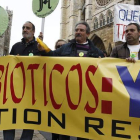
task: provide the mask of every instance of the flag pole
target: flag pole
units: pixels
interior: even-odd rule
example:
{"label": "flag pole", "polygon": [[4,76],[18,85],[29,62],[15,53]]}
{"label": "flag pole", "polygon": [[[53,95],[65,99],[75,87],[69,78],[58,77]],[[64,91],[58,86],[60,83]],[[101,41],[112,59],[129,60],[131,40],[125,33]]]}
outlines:
{"label": "flag pole", "polygon": [[44,28],[45,22],[45,18],[42,18],[42,20],[41,31],[43,34],[44,37]]}

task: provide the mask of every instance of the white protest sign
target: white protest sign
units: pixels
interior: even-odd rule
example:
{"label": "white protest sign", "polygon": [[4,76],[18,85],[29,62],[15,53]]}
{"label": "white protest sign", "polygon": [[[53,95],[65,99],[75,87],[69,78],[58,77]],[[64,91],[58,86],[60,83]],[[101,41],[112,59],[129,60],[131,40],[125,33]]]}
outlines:
{"label": "white protest sign", "polygon": [[114,11],[114,42],[120,41],[125,42],[125,29],[126,25],[128,25],[130,23],[138,23],[140,26],[140,6],[136,5],[124,4],[117,4],[116,6],[115,4]]}

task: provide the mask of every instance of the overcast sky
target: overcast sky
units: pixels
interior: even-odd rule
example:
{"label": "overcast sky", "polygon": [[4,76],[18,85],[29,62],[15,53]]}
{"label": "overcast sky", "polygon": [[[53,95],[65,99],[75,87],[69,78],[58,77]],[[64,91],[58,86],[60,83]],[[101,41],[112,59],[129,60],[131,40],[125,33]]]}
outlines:
{"label": "overcast sky", "polygon": [[[12,26],[11,35],[10,48],[11,50],[12,45],[16,44],[15,43],[20,41],[22,37],[22,28],[23,24],[27,21],[31,21],[35,25],[36,29],[35,33],[35,37],[38,37],[39,33],[40,33],[41,29],[42,18],[37,17],[33,12],[32,9],[32,0],[0,0],[0,6],[6,9],[7,6],[10,11],[13,11],[13,15]],[[55,42],[60,38],[60,28],[61,6],[61,0],[59,0],[59,3],[55,10],[50,15],[45,18],[44,38],[44,42],[52,49],[54,49]]]}

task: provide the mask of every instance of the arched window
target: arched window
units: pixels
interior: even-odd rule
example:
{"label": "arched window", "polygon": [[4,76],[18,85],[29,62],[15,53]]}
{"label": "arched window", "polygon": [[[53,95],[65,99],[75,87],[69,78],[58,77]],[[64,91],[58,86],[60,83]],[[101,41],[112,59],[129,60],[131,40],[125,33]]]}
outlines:
{"label": "arched window", "polygon": [[103,21],[103,25],[105,25],[105,17],[104,15]]}
{"label": "arched window", "polygon": [[103,15],[101,14],[99,19],[100,21],[100,27],[104,26],[103,25]]}
{"label": "arched window", "polygon": [[100,6],[104,6],[108,4],[111,0],[96,0],[97,4]]}
{"label": "arched window", "polygon": [[110,22],[113,22],[113,16],[111,12],[110,13]]}
{"label": "arched window", "polygon": [[105,24],[105,18],[103,14],[101,14],[100,17],[100,27],[104,26]]}
{"label": "arched window", "polygon": [[109,10],[107,13],[107,24],[111,23],[112,21],[113,23],[113,16],[111,11]]}
{"label": "arched window", "polygon": [[97,29],[98,27],[98,20],[96,16],[94,19],[94,29]]}

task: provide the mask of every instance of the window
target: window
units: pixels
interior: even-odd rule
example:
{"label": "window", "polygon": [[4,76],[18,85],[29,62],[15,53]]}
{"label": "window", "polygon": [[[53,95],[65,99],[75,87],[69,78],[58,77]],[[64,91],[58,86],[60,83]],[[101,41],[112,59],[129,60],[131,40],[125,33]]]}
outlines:
{"label": "window", "polygon": [[107,14],[107,22],[108,24],[113,22],[113,16],[111,11],[109,10]]}
{"label": "window", "polygon": [[100,17],[100,26],[101,28],[104,24],[105,26],[105,18],[103,14],[101,14]]}
{"label": "window", "polygon": [[97,29],[98,27],[98,19],[96,17],[94,20],[94,29]]}
{"label": "window", "polygon": [[103,20],[103,25],[105,25],[105,16]]}
{"label": "window", "polygon": [[97,4],[100,6],[104,6],[108,4],[111,0],[96,0]]}

